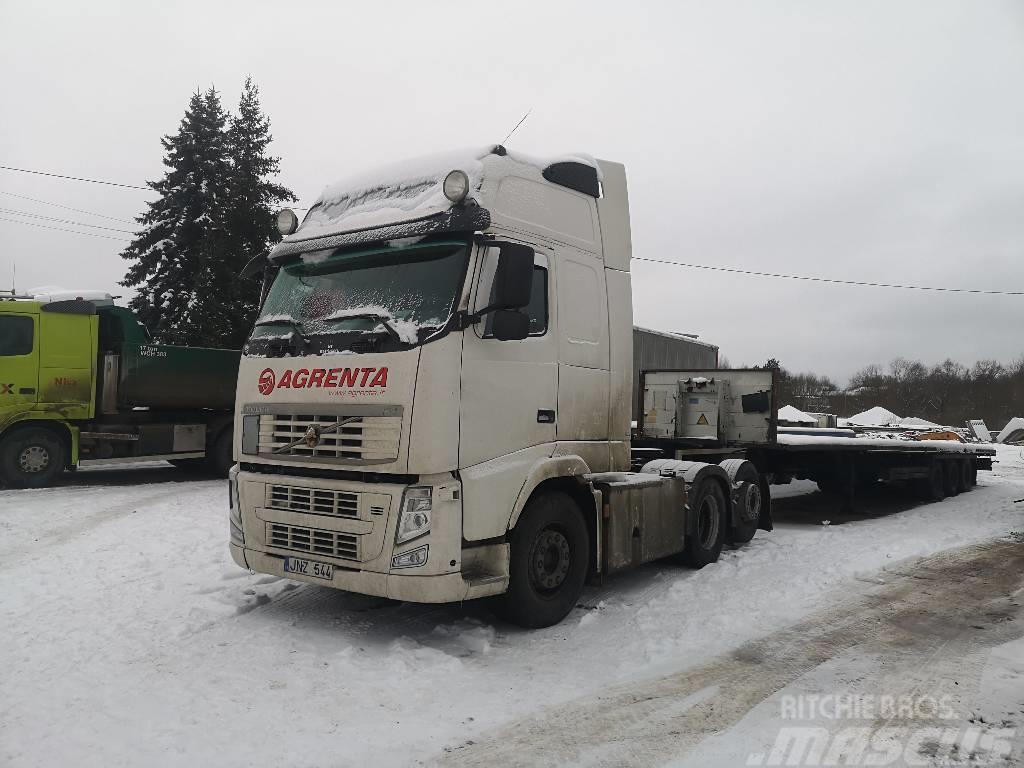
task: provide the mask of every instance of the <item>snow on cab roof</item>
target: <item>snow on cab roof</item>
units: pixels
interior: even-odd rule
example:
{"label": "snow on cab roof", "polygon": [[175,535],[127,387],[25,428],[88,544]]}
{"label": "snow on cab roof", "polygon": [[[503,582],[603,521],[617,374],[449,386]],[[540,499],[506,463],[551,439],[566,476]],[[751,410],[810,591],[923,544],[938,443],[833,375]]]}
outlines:
{"label": "snow on cab roof", "polygon": [[96,290],[70,289],[57,286],[42,286],[28,290],[27,294],[32,300],[42,303],[47,303],[80,299],[100,304],[112,304],[114,298],[110,293]]}
{"label": "snow on cab roof", "polygon": [[594,167],[600,179],[600,167],[594,158],[584,154],[568,154],[542,158],[498,148],[493,145],[424,156],[381,166],[345,178],[325,188],[307,214],[295,234],[286,239],[301,240],[344,232],[371,228],[426,217],[446,211],[453,205],[444,195],[442,185],[445,177],[453,170],[465,171],[469,179],[470,198],[479,193],[485,177],[491,174],[503,175],[511,161],[532,166],[541,171],[553,164],[561,162],[575,162]]}

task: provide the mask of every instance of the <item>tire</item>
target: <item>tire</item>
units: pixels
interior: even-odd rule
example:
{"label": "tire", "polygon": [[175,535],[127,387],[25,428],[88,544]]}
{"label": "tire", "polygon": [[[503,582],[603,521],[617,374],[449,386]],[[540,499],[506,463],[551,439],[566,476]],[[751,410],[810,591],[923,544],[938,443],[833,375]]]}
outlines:
{"label": "tire", "polygon": [[590,562],[590,537],[578,505],[564,492],[545,492],[530,499],[511,534],[510,543],[510,577],[508,591],[497,601],[498,612],[507,620],[525,628],[540,628],[557,624],[575,607],[582,592]]}
{"label": "tire", "polygon": [[959,486],[961,492],[966,492],[972,489],[975,483],[972,480],[972,476],[973,460],[969,459],[959,459],[957,462],[959,474]]}
{"label": "tire", "polygon": [[205,460],[206,469],[212,475],[219,478],[227,478],[229,471],[234,464],[233,455],[233,431],[231,427],[225,427],[217,436],[213,442]]}
{"label": "tire", "polygon": [[699,569],[718,560],[725,539],[727,506],[725,496],[720,483],[709,480],[696,485],[689,505],[696,518],[696,529],[693,535],[687,537],[681,559],[684,564]]}
{"label": "tire", "polygon": [[933,458],[928,468],[929,473],[927,478],[918,481],[918,487],[919,495],[924,501],[935,502],[943,500],[946,495],[945,473],[941,462]]}
{"label": "tire", "polygon": [[960,494],[960,475],[959,462],[954,459],[941,462],[943,466],[944,480],[944,489],[947,497],[951,497]]}
{"label": "tire", "polygon": [[740,522],[730,525],[727,538],[730,543],[736,545],[748,543],[754,536],[758,527],[763,503],[760,476],[753,464],[746,460],[728,459],[719,464],[729,474],[731,482],[741,484],[738,490],[733,490],[733,505]]}
{"label": "tire", "polygon": [[21,429],[5,438],[0,445],[0,479],[11,488],[37,488],[49,486],[63,471],[66,461],[66,453],[64,445],[60,438],[50,430],[39,428]]}

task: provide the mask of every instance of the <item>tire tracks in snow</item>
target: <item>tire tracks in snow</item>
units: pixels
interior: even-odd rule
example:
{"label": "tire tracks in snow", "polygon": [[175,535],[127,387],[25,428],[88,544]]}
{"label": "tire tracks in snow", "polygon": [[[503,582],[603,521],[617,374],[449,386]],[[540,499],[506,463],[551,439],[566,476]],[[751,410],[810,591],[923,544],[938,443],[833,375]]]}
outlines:
{"label": "tire tracks in snow", "polygon": [[821,665],[848,651],[872,655],[884,660],[873,673],[897,684],[896,694],[954,685],[954,675],[976,665],[979,648],[992,647],[1024,635],[1024,616],[1013,594],[1024,586],[1024,542],[1000,540],[938,554],[896,571],[881,572],[887,583],[840,600],[833,608],[810,615],[791,627],[750,642],[710,662],[668,677],[616,687],[595,697],[544,710],[531,717],[496,730],[482,740],[453,747],[437,761],[443,766],[553,766],[567,764],[601,766],[656,766],[685,756],[698,757],[701,740],[728,729],[759,703]]}
{"label": "tire tracks in snow", "polygon": [[[208,493],[209,489],[205,483],[182,483],[182,487],[166,487],[160,492],[155,492],[137,496],[125,501],[101,508],[93,513],[84,515],[80,518],[72,518],[72,522],[47,531],[34,540],[31,547],[26,547],[24,542],[18,540],[17,536],[11,536],[7,538],[8,549],[0,550],[0,561],[4,568],[15,566],[26,560],[37,557],[46,549],[62,545],[80,536],[87,534],[108,523],[135,513],[152,503],[165,502],[172,496],[176,501],[188,496]],[[46,492],[58,492],[62,489],[45,489]]]}

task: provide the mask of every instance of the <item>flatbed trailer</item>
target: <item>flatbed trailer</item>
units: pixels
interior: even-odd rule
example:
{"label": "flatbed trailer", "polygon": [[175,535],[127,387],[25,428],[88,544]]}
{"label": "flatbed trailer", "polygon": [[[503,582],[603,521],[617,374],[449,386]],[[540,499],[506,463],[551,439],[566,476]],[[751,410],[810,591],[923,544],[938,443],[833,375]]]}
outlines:
{"label": "flatbed trailer", "polygon": [[[913,486],[922,499],[934,502],[976,486],[978,470],[991,470],[995,449],[989,446],[945,440],[915,440],[898,437],[865,437],[846,430],[779,430],[776,382],[772,370],[660,370],[640,371],[639,423],[633,444],[635,469],[657,458],[716,463],[730,459],[750,460],[769,485],[789,483],[794,478],[815,481],[823,492],[839,496],[847,509],[853,509],[857,497],[880,482]],[[665,405],[675,412],[665,419]],[[758,420],[763,421],[763,429],[757,429]]]}

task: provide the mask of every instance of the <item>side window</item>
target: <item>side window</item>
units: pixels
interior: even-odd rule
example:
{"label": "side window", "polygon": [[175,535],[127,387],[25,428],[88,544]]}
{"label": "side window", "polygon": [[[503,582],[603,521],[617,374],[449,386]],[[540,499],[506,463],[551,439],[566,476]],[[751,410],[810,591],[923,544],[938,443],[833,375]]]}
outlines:
{"label": "side window", "polygon": [[[523,310],[529,318],[529,336],[542,336],[546,333],[548,325],[548,269],[535,264],[534,269],[530,303]],[[493,336],[492,330],[493,314],[488,314],[484,320],[484,338],[489,338]]]}
{"label": "side window", "polygon": [[19,316],[0,316],[0,356],[19,356],[31,354],[33,347],[33,321],[31,317]]}

